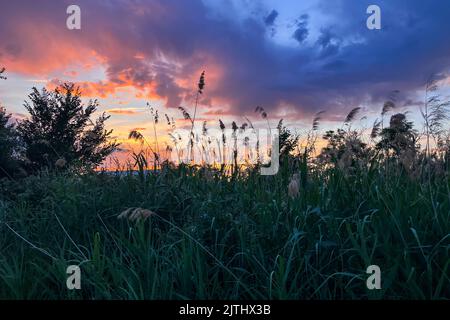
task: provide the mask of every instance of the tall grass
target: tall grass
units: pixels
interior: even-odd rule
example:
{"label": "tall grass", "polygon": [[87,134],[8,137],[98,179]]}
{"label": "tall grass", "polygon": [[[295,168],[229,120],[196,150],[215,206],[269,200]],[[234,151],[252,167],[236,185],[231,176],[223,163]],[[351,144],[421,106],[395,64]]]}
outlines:
{"label": "tall grass", "polygon": [[[255,171],[231,178],[217,170],[210,179],[205,179],[205,170],[182,166],[175,168],[164,165],[159,174],[146,173],[144,179],[132,174],[115,175],[108,173],[81,176],[44,174],[23,180],[20,184],[3,180],[0,207],[0,298],[27,299],[337,299],[450,299],[449,255],[450,241],[450,193],[448,177],[440,176],[433,179],[433,191],[404,173],[387,176],[381,168],[348,176],[336,168],[323,171],[310,170],[307,185],[301,185],[298,197],[289,197],[287,192],[290,176],[301,163],[284,163],[277,176],[261,176]],[[65,268],[71,264],[79,264],[82,271],[82,290],[69,291],[65,286],[66,280]],[[366,288],[366,268],[373,264],[379,265],[382,272],[382,289],[371,291]],[[145,220],[131,221],[116,218],[120,213],[131,207],[144,208],[156,213]]]}
{"label": "tall grass", "polygon": [[[17,299],[450,299],[450,197],[449,160],[450,140],[441,127],[448,103],[429,98],[424,112],[426,149],[420,149],[418,134],[402,112],[391,115],[389,126],[384,126],[384,118],[397,107],[393,98],[383,105],[380,121],[375,121],[368,141],[352,124],[361,109],[353,108],[337,131],[329,131],[324,135],[327,145],[315,158],[319,125],[323,112],[317,113],[305,140],[292,133],[279,121],[281,163],[279,172],[273,176],[260,176],[260,144],[256,144],[257,163],[253,166],[239,166],[236,159],[239,150],[237,135],[257,131],[250,120],[240,126],[232,122],[232,140],[226,139],[224,121],[218,120],[222,137],[216,140],[219,159],[226,159],[226,149],[231,148],[234,160],[230,171],[223,165],[192,165],[191,160],[196,139],[194,131],[199,95],[203,93],[204,76],[203,72],[198,85],[193,119],[185,108],[180,107],[183,117],[191,123],[187,154],[181,154],[177,136],[172,136],[178,159],[185,158],[188,163],[176,166],[161,158],[156,129],[159,118],[158,110],[151,108],[156,148],[152,146],[139,131],[131,131],[129,137],[138,141],[147,149],[133,154],[126,171],[79,174],[69,171],[45,172],[19,180],[0,180],[0,298]],[[66,289],[66,268],[74,263],[82,269],[81,290]],[[371,265],[381,266],[382,290],[368,290],[366,268]],[[214,141],[205,140],[208,130],[204,122],[201,141],[205,159],[216,150]],[[267,112],[260,106],[255,110],[271,130]],[[167,124],[174,129],[174,121],[166,115]],[[431,148],[432,140],[436,141],[436,148]],[[153,171],[148,171],[153,158]]]}

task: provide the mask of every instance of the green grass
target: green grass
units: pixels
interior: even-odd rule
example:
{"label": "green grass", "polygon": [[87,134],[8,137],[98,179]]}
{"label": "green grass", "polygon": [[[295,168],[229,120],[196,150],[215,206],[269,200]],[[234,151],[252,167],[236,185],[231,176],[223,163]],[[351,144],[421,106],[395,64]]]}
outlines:
{"label": "green grass", "polygon": [[[279,175],[263,177],[255,173],[247,177],[226,178],[217,174],[213,181],[204,178],[200,171],[184,167],[176,169],[164,168],[160,174],[114,176],[109,174],[93,174],[81,176],[44,174],[19,181],[2,181],[0,188],[0,298],[15,299],[450,299],[450,179],[436,176],[429,182],[413,180],[402,174],[386,175],[379,169],[347,177],[337,170],[309,174],[307,184],[303,184],[298,198],[290,199],[286,193],[291,171],[283,166]],[[152,210],[159,215],[137,223],[119,220],[116,216],[129,207],[139,207]],[[67,290],[65,269],[72,264],[80,264],[82,290]],[[366,285],[366,268],[373,264],[381,266],[382,290],[367,290]]]}

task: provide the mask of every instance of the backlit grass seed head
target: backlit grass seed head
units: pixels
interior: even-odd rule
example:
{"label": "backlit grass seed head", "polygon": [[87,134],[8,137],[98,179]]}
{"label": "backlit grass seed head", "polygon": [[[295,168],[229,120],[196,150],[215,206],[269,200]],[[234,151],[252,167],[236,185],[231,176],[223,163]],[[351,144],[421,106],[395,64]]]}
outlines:
{"label": "backlit grass seed head", "polygon": [[205,72],[204,70],[201,74],[198,85],[198,93],[201,94],[202,94],[205,86]]}
{"label": "backlit grass seed head", "polygon": [[55,166],[58,168],[63,168],[65,167],[67,163],[65,159],[61,158],[59,159],[55,162]]}
{"label": "backlit grass seed head", "polygon": [[293,199],[298,197],[299,195],[299,178],[298,174],[294,174],[292,177],[290,182],[288,186],[288,193],[289,197],[293,198]]}
{"label": "backlit grass seed head", "polygon": [[348,150],[346,150],[341,157],[338,162],[338,165],[340,169],[345,171],[347,169],[352,165],[352,152]]}
{"label": "backlit grass seed head", "polygon": [[141,208],[128,208],[122,212],[116,217],[119,219],[127,219],[130,221],[146,220],[148,218],[153,215],[156,215],[156,213],[150,210]]}

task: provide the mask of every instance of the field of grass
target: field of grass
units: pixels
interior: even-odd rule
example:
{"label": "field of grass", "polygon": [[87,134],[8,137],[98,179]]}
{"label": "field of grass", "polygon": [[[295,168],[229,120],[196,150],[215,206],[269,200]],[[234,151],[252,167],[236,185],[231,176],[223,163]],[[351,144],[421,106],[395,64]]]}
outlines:
{"label": "field of grass", "polygon": [[[101,173],[81,175],[71,174],[42,174],[17,181],[2,180],[0,198],[0,299],[17,299],[450,299],[450,181],[446,174],[423,180],[412,178],[400,171],[392,172],[383,167],[347,175],[337,169],[305,172],[306,166],[284,164],[276,176],[262,176],[255,172],[233,176],[182,166],[178,168],[163,167],[158,174],[147,173],[142,175]],[[66,267],[74,264],[81,266],[81,290],[67,290],[66,285]],[[133,221],[117,219],[118,214],[129,208],[143,208],[155,212],[147,220]],[[368,290],[366,268],[370,265],[378,265],[381,270],[381,290]],[[292,172],[300,172],[301,185],[298,197],[288,197],[288,186]]]}

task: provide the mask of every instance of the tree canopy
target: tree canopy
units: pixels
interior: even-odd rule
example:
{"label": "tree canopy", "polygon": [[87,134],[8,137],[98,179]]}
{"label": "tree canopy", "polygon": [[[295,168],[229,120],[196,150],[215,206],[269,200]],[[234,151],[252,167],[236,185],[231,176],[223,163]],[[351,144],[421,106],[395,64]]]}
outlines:
{"label": "tree canopy", "polygon": [[99,105],[97,100],[90,100],[86,106],[82,103],[80,89],[73,84],[67,83],[58,87],[52,92],[44,88],[39,92],[35,87],[29,96],[29,100],[24,105],[31,117],[20,122],[17,128],[19,135],[25,146],[25,156],[30,167],[34,170],[45,168],[63,168],[74,167],[85,170],[91,170],[98,166],[103,160],[115,150],[118,144],[110,141],[112,130],[105,130],[105,122],[109,117],[103,113],[95,121],[91,120]]}

